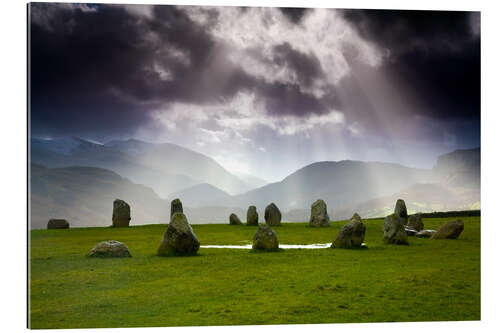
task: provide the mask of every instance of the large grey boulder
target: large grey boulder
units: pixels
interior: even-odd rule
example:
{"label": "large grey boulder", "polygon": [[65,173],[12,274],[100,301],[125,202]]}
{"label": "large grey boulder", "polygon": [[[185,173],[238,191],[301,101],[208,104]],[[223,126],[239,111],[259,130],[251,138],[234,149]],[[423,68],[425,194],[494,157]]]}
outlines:
{"label": "large grey boulder", "polygon": [[229,217],[229,221],[230,225],[241,225],[242,223],[238,216],[236,214],[232,213]]}
{"label": "large grey boulder", "polygon": [[322,200],[318,198],[311,206],[311,214],[310,218],[309,225],[313,227],[330,227],[330,219],[327,212],[327,207],[326,203]]}
{"label": "large grey boulder", "polygon": [[356,212],[352,217],[349,222],[342,227],[338,233],[336,238],[332,243],[331,248],[361,248],[364,241],[366,229],[365,225],[363,224],[359,215]]}
{"label": "large grey boulder", "polygon": [[48,229],[68,229],[70,226],[68,221],[64,219],[51,219],[48,221],[47,228]]}
{"label": "large grey boulder", "polygon": [[114,240],[110,240],[108,241],[104,241],[99,243],[93,247],[87,256],[89,257],[110,258],[131,257],[128,247],[124,243]]}
{"label": "large grey boulder", "polygon": [[130,207],[129,204],[122,200],[118,199],[116,199],[113,203],[112,226],[115,227],[128,227],[131,219]]}
{"label": "large grey boulder", "polygon": [[408,221],[407,226],[411,228],[417,230],[415,231],[420,231],[424,229],[424,225],[422,221],[422,218],[420,213],[418,213],[408,216]]}
{"label": "large grey boulder", "polygon": [[255,206],[249,206],[247,212],[247,225],[250,226],[257,226],[258,224],[258,215],[257,210]]}
{"label": "large grey boulder", "polygon": [[195,255],[200,246],[200,243],[189,224],[185,215],[178,212],[173,215],[168,226],[158,250],[158,255],[163,256],[188,255]]}
{"label": "large grey boulder", "polygon": [[271,203],[266,207],[265,212],[265,223],[271,226],[280,226],[281,224],[281,213],[277,206],[273,203]]}
{"label": "large grey boulder", "polygon": [[180,201],[181,200],[177,198],[171,201],[171,217],[176,213],[183,213],[183,209],[182,202]]}
{"label": "large grey boulder", "polygon": [[279,244],[278,240],[277,235],[273,229],[269,225],[265,224],[266,225],[260,225],[255,235],[254,236],[252,249],[256,250],[273,251],[279,249]]}
{"label": "large grey boulder", "polygon": [[454,220],[456,221],[451,221],[447,222],[440,227],[432,236],[431,239],[454,239],[458,238],[460,234],[461,234],[464,228],[464,224],[462,220]]}

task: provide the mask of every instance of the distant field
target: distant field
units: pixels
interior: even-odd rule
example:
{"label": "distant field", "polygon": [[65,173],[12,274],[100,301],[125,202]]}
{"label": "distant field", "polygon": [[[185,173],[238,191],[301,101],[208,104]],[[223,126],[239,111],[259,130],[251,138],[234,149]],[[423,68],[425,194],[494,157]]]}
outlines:
{"label": "distant field", "polygon": [[[157,257],[155,253],[167,225],[136,226],[127,229],[89,228],[62,230],[31,230],[30,328],[70,328],[211,325],[232,325],[414,321],[480,320],[480,217],[462,217],[466,227],[459,239],[434,241],[410,237],[410,246],[384,245],[381,240],[382,219],[364,221],[367,227],[366,241],[369,250],[314,249],[289,249],[272,253],[254,253],[248,250],[218,249],[201,249],[196,257]],[[213,225],[192,225],[202,245],[250,244],[257,227]],[[332,241],[344,222],[334,222],[331,228],[317,229],[296,223],[275,227],[280,243],[293,244],[327,243]],[[84,257],[97,242],[111,239],[122,241],[128,246],[133,257],[121,259],[93,259]],[[423,218],[425,227],[433,229],[452,218]]]}

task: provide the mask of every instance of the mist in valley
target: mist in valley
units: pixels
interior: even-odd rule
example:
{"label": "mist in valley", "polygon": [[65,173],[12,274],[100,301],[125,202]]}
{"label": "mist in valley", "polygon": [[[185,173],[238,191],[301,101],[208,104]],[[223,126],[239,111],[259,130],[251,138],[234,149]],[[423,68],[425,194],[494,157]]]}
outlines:
{"label": "mist in valley", "polygon": [[384,216],[393,209],[393,204],[397,198],[404,198],[410,212],[480,209],[480,149],[456,151],[439,157],[433,169],[412,168],[391,163],[353,161],[349,160],[317,162],[303,167],[280,181],[260,186],[247,182],[226,170],[211,158],[178,146],[169,144],[153,144],[137,140],[113,141],[104,145],[73,137],[56,140],[31,139],[30,193],[31,228],[44,228],[49,218],[66,218],[74,227],[95,226],[107,226],[111,224],[112,203],[117,197],[131,204],[132,225],[160,223],[168,223],[170,214],[170,201],[178,197],[183,203],[187,217],[191,223],[227,223],[230,214],[235,213],[245,222],[247,206],[255,205],[263,223],[264,208],[273,201],[282,211],[284,221],[293,222],[308,221],[311,204],[317,199],[326,200],[330,217],[335,220],[347,219],[356,211],[365,218]]}

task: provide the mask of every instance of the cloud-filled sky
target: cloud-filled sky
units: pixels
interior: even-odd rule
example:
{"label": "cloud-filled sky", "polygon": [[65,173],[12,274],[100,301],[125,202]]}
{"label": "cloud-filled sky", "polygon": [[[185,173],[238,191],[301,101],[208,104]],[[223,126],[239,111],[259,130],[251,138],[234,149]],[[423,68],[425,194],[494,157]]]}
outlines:
{"label": "cloud-filled sky", "polygon": [[31,135],[40,137],[79,136],[101,142],[113,139],[136,138],[152,142],[172,142],[203,153],[214,158],[229,171],[249,173],[271,181],[279,180],[299,168],[315,161],[349,159],[394,162],[417,167],[432,168],[437,155],[461,148],[480,146],[480,14],[475,12],[411,11],[211,7],[179,6],[54,4],[33,3],[30,8],[31,32]]}

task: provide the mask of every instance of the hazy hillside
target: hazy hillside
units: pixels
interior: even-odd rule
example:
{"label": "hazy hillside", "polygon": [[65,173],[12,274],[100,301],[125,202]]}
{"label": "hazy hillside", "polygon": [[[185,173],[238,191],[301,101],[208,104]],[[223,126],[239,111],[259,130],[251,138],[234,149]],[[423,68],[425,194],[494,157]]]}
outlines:
{"label": "hazy hillside", "polygon": [[168,200],[172,200],[176,198],[182,198],[183,205],[186,207],[191,207],[196,208],[210,205],[215,202],[221,202],[226,203],[231,200],[231,196],[227,193],[209,184],[199,184],[194,186],[169,195]]}
{"label": "hazy hillside", "polygon": [[252,189],[264,186],[270,183],[267,181],[258,177],[245,173],[237,172],[233,172],[235,175],[249,185]]}
{"label": "hazy hillside", "polygon": [[479,187],[480,183],[481,170],[480,163],[480,148],[474,148],[476,149],[458,150],[438,157],[437,162],[433,170],[442,183],[450,186],[473,187]]}
{"label": "hazy hillside", "polygon": [[[115,140],[106,144],[107,147],[111,147],[120,151],[125,152],[134,157],[136,161],[152,169],[170,174],[182,174],[197,180],[197,183],[208,183],[231,194],[236,194],[244,192],[251,189],[244,181],[231,174],[215,161],[211,158],[204,155],[174,144],[166,143],[158,144],[148,143],[138,140],[130,139],[123,141]],[[175,191],[169,191],[170,194]]]}
{"label": "hazy hillside", "polygon": [[31,228],[45,228],[48,220],[52,218],[66,218],[72,226],[106,226],[111,225],[112,208],[113,200],[119,198],[128,202],[131,206],[132,224],[138,224],[168,222],[170,209],[169,203],[159,198],[153,190],[142,185],[135,184],[111,171],[98,168],[87,167],[47,168],[31,163],[31,191],[30,195],[31,203]]}
{"label": "hazy hillside", "polygon": [[471,188],[455,187],[438,184],[415,184],[407,188],[392,195],[370,200],[349,209],[342,209],[335,212],[334,216],[339,219],[348,217],[357,211],[362,217],[378,217],[387,215],[393,211],[396,200],[400,198],[404,198],[409,213],[462,210],[480,209],[480,190]]}
{"label": "hazy hillside", "polygon": [[47,140],[31,138],[31,162],[50,167],[85,166],[97,167],[111,170],[137,183],[151,187],[162,197],[166,197],[172,193],[202,183],[209,183],[231,193],[241,193],[251,188],[246,183],[229,173],[212,159],[200,154],[172,144],[152,144],[136,140],[118,141],[113,141],[105,145],[98,144],[78,138],[64,138],[53,140]]}
{"label": "hazy hillside", "polygon": [[394,193],[412,184],[425,181],[430,177],[430,171],[405,167],[400,165],[387,163],[350,161],[320,162],[309,165],[293,173],[280,182],[274,183],[235,197],[234,196],[232,204],[236,206],[245,206],[251,203],[261,207],[271,202],[275,202],[283,211],[295,209],[308,208],[316,199],[321,198],[326,201],[330,209],[352,206],[366,200]]}
{"label": "hazy hillside", "polygon": [[[480,208],[480,149],[449,153],[439,157],[433,170],[416,169],[388,163],[349,161],[313,163],[291,174],[280,182],[270,184],[243,194],[234,196],[208,183],[196,184],[170,194],[167,200],[162,200],[151,188],[135,184],[112,171],[90,167],[70,167],[49,169],[33,164],[31,181],[32,187],[31,197],[33,227],[44,227],[49,218],[55,217],[68,218],[73,225],[110,225],[112,201],[116,198],[122,198],[130,203],[133,211],[133,224],[165,222],[169,219],[170,200],[179,197],[183,204],[190,223],[226,223],[230,213],[236,213],[242,221],[246,221],[246,210],[249,205],[256,205],[262,222],[264,208],[271,202],[275,202],[282,212],[284,221],[303,221],[309,218],[311,203],[320,197],[327,202],[330,217],[335,220],[348,218],[356,211],[363,217],[373,217],[384,216],[393,210],[395,201],[399,198],[404,199],[410,212],[423,212],[476,209]],[[132,167],[133,154],[141,154],[154,157],[158,148],[136,141],[123,146],[119,149],[85,142],[83,145],[70,141],[63,142],[41,156],[45,158],[54,158],[49,163],[56,164],[68,161],[63,158],[68,155],[77,160],[85,155],[86,146],[94,157],[99,156],[98,163],[108,162],[116,167]],[[162,182],[160,170],[146,169],[157,173],[156,183]],[[95,153],[102,149],[103,154]]]}

